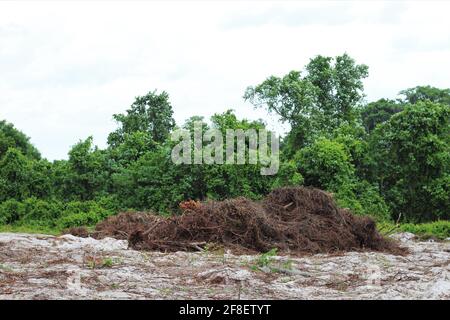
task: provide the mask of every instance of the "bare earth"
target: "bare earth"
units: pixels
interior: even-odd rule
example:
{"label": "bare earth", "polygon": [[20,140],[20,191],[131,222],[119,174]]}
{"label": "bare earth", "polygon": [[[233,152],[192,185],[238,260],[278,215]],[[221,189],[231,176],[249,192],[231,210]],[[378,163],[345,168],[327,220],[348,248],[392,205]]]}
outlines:
{"label": "bare earth", "polygon": [[0,233],[0,299],[299,299],[450,299],[450,242],[415,242],[408,233],[395,235],[412,251],[410,255],[404,257],[372,252],[351,252],[343,254],[309,256],[300,258],[283,256],[274,258],[265,266],[257,263],[258,256],[236,256],[220,250],[194,253],[179,252],[175,253],[141,252],[127,249],[127,242],[108,238],[97,240],[89,238],[79,238],[69,235],[57,237],[42,235]]}

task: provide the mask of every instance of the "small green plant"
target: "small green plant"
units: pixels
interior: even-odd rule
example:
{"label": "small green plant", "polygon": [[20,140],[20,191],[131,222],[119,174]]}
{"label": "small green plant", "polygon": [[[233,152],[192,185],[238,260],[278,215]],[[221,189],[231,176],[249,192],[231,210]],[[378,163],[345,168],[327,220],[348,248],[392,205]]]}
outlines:
{"label": "small green plant", "polygon": [[109,257],[105,258],[102,262],[102,267],[109,268],[111,268],[112,267],[114,263],[112,258]]}
{"label": "small green plant", "polygon": [[275,273],[280,273],[284,274],[285,273],[289,274],[292,269],[293,271],[293,265],[294,261],[290,259],[283,261],[275,262],[274,256],[276,256],[278,249],[274,248],[269,251],[261,255],[256,259],[254,264],[245,264],[249,267],[254,271],[259,271]]}
{"label": "small green plant", "polygon": [[145,252],[141,252],[141,256],[144,262],[146,263],[150,261],[150,257],[149,254],[148,254]]}
{"label": "small green plant", "polygon": [[288,270],[292,270],[293,266],[292,268],[293,261],[289,259],[287,261],[283,262],[282,267],[284,269]]}
{"label": "small green plant", "polygon": [[210,254],[211,253],[211,249],[214,249],[213,244],[209,243],[206,243],[206,245],[204,245],[202,253],[206,255]]}
{"label": "small green plant", "polygon": [[96,268],[96,264],[94,260],[90,260],[86,262],[87,267],[90,269],[94,269]]}
{"label": "small green plant", "polygon": [[256,260],[256,264],[251,266],[251,269],[255,271],[260,269],[263,268],[269,267],[273,261],[273,257],[276,256],[277,252],[277,248],[274,248],[269,251],[260,255]]}
{"label": "small green plant", "polygon": [[110,268],[115,264],[117,263],[113,258],[109,257],[104,258],[98,257],[87,257],[85,261],[86,264],[89,269],[104,268]]}
{"label": "small green plant", "polygon": [[225,253],[225,251],[224,247],[216,243],[207,243],[203,248],[203,249],[202,253],[206,255],[213,255],[221,257],[223,257]]}
{"label": "small green plant", "polygon": [[113,283],[110,285],[111,289],[118,289],[119,288],[119,284]]}

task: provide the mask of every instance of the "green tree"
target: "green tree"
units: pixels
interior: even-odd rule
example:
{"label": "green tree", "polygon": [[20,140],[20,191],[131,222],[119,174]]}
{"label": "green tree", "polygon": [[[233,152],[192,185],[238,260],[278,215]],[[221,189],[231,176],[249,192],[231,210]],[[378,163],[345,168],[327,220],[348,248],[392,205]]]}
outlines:
{"label": "green tree", "polygon": [[449,105],[450,105],[450,88],[446,89],[440,89],[435,87],[429,86],[418,86],[401,91],[400,94],[404,96],[404,103],[414,104],[420,101],[427,101]]}
{"label": "green tree", "polygon": [[14,199],[7,199],[9,200],[1,201],[0,204],[0,225],[5,224],[10,224],[14,223],[23,217],[25,211],[23,203]]}
{"label": "green tree", "polygon": [[137,131],[125,135],[122,143],[113,148],[108,148],[108,157],[111,161],[111,169],[115,171],[118,167],[127,166],[136,161],[142,156],[150,150],[153,150],[157,144],[153,141],[150,135],[147,132]]}
{"label": "green tree", "polygon": [[48,199],[54,196],[55,192],[52,177],[52,164],[45,159],[39,160],[31,160],[31,171],[29,175],[29,187],[31,195],[38,198],[43,199]]}
{"label": "green tree", "polygon": [[[172,162],[171,151],[176,142],[168,141],[164,144],[158,146],[153,150],[149,151],[135,162],[131,163],[129,167],[124,167],[113,175],[114,188],[120,201],[127,207],[132,207],[138,209],[151,209],[157,212],[167,213],[176,211],[179,202],[190,199],[200,200],[211,199],[221,199],[240,196],[246,196],[252,198],[258,198],[270,191],[273,181],[273,177],[261,177],[260,172],[260,165],[245,164],[241,165],[223,165],[217,164],[187,165],[183,164],[177,165]],[[222,132],[224,141],[226,129],[239,129],[260,128],[264,125],[259,121],[238,120],[233,111],[229,110],[221,114],[215,114],[211,119],[211,125],[204,123],[202,127],[203,133],[210,128],[214,128]],[[187,120],[183,127],[191,132],[191,137],[194,129],[194,122],[202,120],[201,117],[194,116]]]}
{"label": "green tree", "polygon": [[116,114],[112,117],[119,123],[119,128],[108,136],[108,142],[111,147],[116,147],[123,143],[127,140],[127,136],[131,135],[137,132],[147,133],[149,137],[144,141],[151,140],[157,143],[163,143],[167,138],[170,132],[175,125],[172,107],[169,101],[169,95],[164,91],[159,95],[156,90],[144,96],[136,97],[135,101],[126,112],[126,114]]}
{"label": "green tree", "polygon": [[204,189],[197,182],[202,176],[191,171],[201,167],[198,166],[176,165],[172,163],[170,146],[158,146],[156,150],[149,151],[135,162],[131,163],[129,167],[123,168],[112,176],[114,185],[114,189],[117,193],[117,197],[124,207],[138,209],[149,209],[161,213],[168,213],[177,208],[178,203],[184,200],[200,198]]}
{"label": "green tree", "polygon": [[289,145],[295,150],[311,142],[320,135],[327,135],[344,123],[353,123],[357,118],[357,110],[363,98],[363,84],[362,80],[368,76],[368,67],[364,65],[358,65],[347,53],[334,58],[321,56],[313,57],[306,67],[306,74],[302,75],[300,71],[293,71],[281,78],[271,76],[255,87],[248,87],[243,98],[258,107],[265,106],[269,111],[277,114],[283,122],[288,122],[291,126],[291,131],[287,139]]}
{"label": "green tree", "polygon": [[93,138],[89,136],[86,140],[78,142],[69,152],[69,159],[66,163],[62,163],[59,168],[60,177],[59,184],[66,188],[64,193],[69,199],[90,200],[98,196],[105,195],[108,187],[109,173],[107,162],[106,152],[99,149],[93,145]]}
{"label": "green tree", "polygon": [[406,105],[403,111],[393,116],[390,120],[376,128],[370,138],[370,152],[372,161],[372,169],[383,195],[396,214],[402,213],[408,221],[423,221],[437,219],[448,219],[450,210],[449,184],[450,168],[450,106],[427,101],[417,103],[413,105]]}
{"label": "green tree", "polygon": [[11,124],[4,121],[0,121],[0,159],[5,155],[9,148],[14,148],[20,151],[24,155],[29,158],[34,159],[40,159],[40,154],[36,148],[29,142],[29,138],[25,134],[18,130]]}
{"label": "green tree", "polygon": [[361,111],[361,116],[363,124],[367,132],[371,132],[377,125],[385,122],[391,118],[395,114],[403,110],[403,103],[393,100],[383,98],[377,101],[370,103],[363,107]]}
{"label": "green tree", "polygon": [[364,129],[361,125],[357,124],[349,125],[351,124],[345,124],[336,129],[333,133],[331,139],[343,145],[347,152],[350,157],[350,161],[355,168],[359,177],[364,178],[367,171],[367,162],[366,158],[368,149],[367,135]]}
{"label": "green tree", "polygon": [[336,138],[331,140],[323,137],[318,139],[310,145],[298,151],[294,159],[300,172],[304,178],[305,185],[312,186],[326,190],[332,193],[340,206],[351,209],[354,213],[361,214],[370,215],[379,220],[386,220],[390,218],[390,209],[381,196],[377,187],[365,180],[357,176],[352,153],[360,157],[359,151],[361,147],[360,142],[351,135],[345,135],[349,129],[345,128],[340,131]]}
{"label": "green tree", "polygon": [[32,195],[31,187],[32,165],[30,159],[26,158],[20,151],[14,148],[9,148],[0,162],[0,201],[3,201],[7,199],[15,199],[20,201]]}

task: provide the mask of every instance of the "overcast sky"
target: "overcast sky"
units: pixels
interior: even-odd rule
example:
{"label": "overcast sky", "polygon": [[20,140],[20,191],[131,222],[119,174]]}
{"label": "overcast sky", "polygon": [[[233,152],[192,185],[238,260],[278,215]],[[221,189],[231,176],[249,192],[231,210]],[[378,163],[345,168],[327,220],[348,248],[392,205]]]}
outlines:
{"label": "overcast sky", "polygon": [[[369,101],[384,97],[394,98],[399,90],[427,83],[439,87],[450,87],[450,1],[434,2],[367,1],[353,2],[216,2],[89,2],[8,2],[0,1],[0,119],[5,119],[27,134],[45,157],[51,160],[65,158],[70,147],[80,139],[93,135],[96,144],[104,148],[107,136],[116,126],[111,116],[126,110],[136,97],[155,89],[167,91],[170,95],[177,123],[181,124],[191,115],[209,116],[230,108],[234,108],[239,116],[252,119],[267,118],[265,110],[256,110],[242,99],[245,87],[259,83],[271,74],[281,76],[292,70],[301,70],[310,58],[318,54],[334,56],[346,52],[358,61],[369,65],[369,77],[365,82],[365,92]],[[268,125],[279,130],[275,118]]]}

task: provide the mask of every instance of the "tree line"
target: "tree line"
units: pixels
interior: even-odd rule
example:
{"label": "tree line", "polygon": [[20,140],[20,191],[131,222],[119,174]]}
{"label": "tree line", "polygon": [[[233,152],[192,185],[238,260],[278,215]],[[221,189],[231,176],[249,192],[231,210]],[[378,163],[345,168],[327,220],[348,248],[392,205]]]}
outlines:
{"label": "tree line", "polygon": [[113,115],[118,128],[109,134],[106,149],[94,146],[92,137],[79,141],[70,149],[67,160],[49,161],[42,157],[26,135],[6,121],[0,121],[0,224],[26,224],[62,228],[93,224],[121,210],[142,210],[165,214],[178,214],[178,203],[185,200],[224,199],[243,196],[257,200],[274,188],[285,186],[313,186],[331,192],[340,206],[348,208],[358,214],[368,214],[381,221],[398,220],[413,223],[450,219],[450,89],[441,89],[428,86],[420,86],[400,91],[397,99],[381,99],[366,104],[363,81],[368,75],[368,67],[344,54],[336,57],[317,56],[311,59],[302,71],[292,71],[282,77],[272,76],[244,91],[243,99],[278,116],[281,121],[289,124],[290,130],[281,140],[280,167],[278,175],[261,177],[259,164],[231,165],[175,165],[171,159],[171,151],[175,142],[170,139],[171,132],[179,127],[193,131],[194,121],[204,120],[204,129],[215,128],[225,133],[226,129],[261,129],[267,127],[263,120],[238,119],[233,110],[213,115],[207,122],[202,116],[193,116],[180,126],[175,123],[168,93],[155,91],[136,98],[134,102],[124,113]]}

